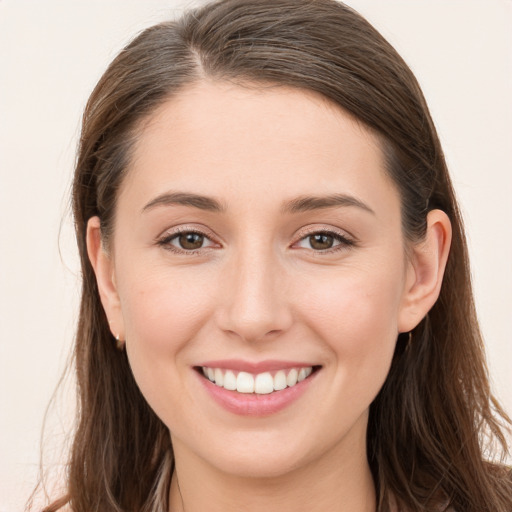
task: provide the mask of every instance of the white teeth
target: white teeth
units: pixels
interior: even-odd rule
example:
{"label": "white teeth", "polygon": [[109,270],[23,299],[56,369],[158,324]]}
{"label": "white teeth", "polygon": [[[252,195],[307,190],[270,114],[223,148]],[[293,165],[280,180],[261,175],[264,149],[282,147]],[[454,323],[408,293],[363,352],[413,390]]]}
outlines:
{"label": "white teeth", "polygon": [[224,378],[223,387],[228,390],[236,390],[237,388],[237,379],[235,375],[232,371],[229,370],[225,372]]}
{"label": "white teeth", "polygon": [[244,372],[240,372],[237,377],[237,383],[236,390],[241,393],[254,393],[254,378],[251,374]]}
{"label": "white teeth", "polygon": [[286,380],[288,388],[294,386],[297,382],[298,372],[296,369],[292,369],[288,374]]}
{"label": "white teeth", "polygon": [[233,370],[224,370],[220,368],[202,367],[202,371],[203,375],[218,386],[233,391],[235,390],[240,393],[270,394],[275,391],[279,391],[295,385],[308,377],[313,371],[313,367],[302,367],[299,369],[293,368],[289,370],[287,375],[285,370],[278,370],[273,377],[270,372],[266,372],[255,375],[245,372],[239,372],[237,376]]}
{"label": "white teeth", "polygon": [[218,368],[217,367],[214,371],[215,382],[217,385],[223,387],[224,377],[222,370]]}
{"label": "white teeth", "polygon": [[266,372],[267,373],[258,374],[255,379],[254,389],[255,393],[260,394],[268,394],[274,392],[274,380],[270,373]]}
{"label": "white teeth", "polygon": [[281,371],[278,371],[274,377],[274,390],[278,391],[279,390],[285,389],[287,386],[286,375],[284,371],[280,370]]}

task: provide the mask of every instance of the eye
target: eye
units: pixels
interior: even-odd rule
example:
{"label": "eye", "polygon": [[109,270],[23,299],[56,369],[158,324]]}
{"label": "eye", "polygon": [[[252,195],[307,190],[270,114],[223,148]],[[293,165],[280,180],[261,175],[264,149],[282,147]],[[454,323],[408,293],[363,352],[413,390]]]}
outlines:
{"label": "eye", "polygon": [[184,230],[173,234],[168,234],[158,241],[158,244],[176,252],[191,252],[217,245],[202,232],[191,230]]}
{"label": "eye", "polygon": [[301,239],[296,245],[297,247],[311,249],[317,252],[326,252],[330,250],[335,250],[353,246],[354,242],[338,233],[327,231],[321,231],[319,232],[311,233]]}
{"label": "eye", "polygon": [[204,235],[198,233],[192,232],[182,233],[176,236],[172,241],[177,243],[180,248],[187,250],[193,250],[201,248],[203,246],[205,239]]}

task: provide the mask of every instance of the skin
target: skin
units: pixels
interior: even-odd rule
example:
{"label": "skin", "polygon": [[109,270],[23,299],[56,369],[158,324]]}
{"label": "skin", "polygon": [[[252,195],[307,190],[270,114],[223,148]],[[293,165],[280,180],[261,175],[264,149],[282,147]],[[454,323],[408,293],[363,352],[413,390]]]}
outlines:
{"label": "skin", "polygon": [[[113,235],[106,248],[101,241],[98,218],[88,221],[88,253],[97,276],[101,298],[114,334],[124,340],[134,376],[147,401],[170,430],[177,465],[170,492],[171,510],[199,511],[253,511],[375,511],[375,489],[366,459],[365,439],[369,406],[387,377],[398,333],[409,331],[419,323],[437,299],[450,243],[450,223],[444,212],[430,211],[426,239],[406,249],[400,219],[400,196],[384,170],[383,155],[376,138],[342,110],[313,93],[282,87],[262,88],[203,81],[161,106],[142,127],[128,173],[120,189]],[[300,398],[280,412],[257,418],[232,414],[211,400],[193,367],[202,361],[235,358],[253,361],[268,359],[305,361],[322,367]],[[303,196],[326,196],[334,193],[348,195],[366,206],[348,204],[304,211],[283,211],[286,203]],[[164,193],[179,191],[213,197],[225,208],[222,212],[162,202],[145,207]],[[192,253],[180,247],[175,228],[204,232],[204,246]],[[321,232],[345,237],[350,243],[334,240],[331,250],[315,249],[310,235]]]}

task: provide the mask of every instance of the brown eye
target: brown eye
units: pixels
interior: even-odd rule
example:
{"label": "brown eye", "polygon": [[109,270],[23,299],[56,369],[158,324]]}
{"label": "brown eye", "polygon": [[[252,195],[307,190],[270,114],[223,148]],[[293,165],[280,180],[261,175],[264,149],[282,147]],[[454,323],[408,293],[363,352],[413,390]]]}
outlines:
{"label": "brown eye", "polygon": [[162,239],[157,240],[157,244],[167,250],[183,255],[190,254],[203,253],[203,251],[214,247],[220,247],[209,236],[199,231],[189,230],[178,231],[172,234],[167,234]]}
{"label": "brown eye", "polygon": [[354,246],[355,242],[339,233],[332,231],[318,231],[305,236],[294,245],[297,247],[311,250],[318,253],[324,252],[326,253],[330,253],[337,250],[347,249]]}
{"label": "brown eye", "polygon": [[335,240],[333,236],[329,234],[323,233],[318,233],[313,235],[309,236],[309,242],[311,247],[316,250],[324,250],[332,248]]}
{"label": "brown eye", "polygon": [[200,234],[192,232],[187,232],[179,235],[177,238],[179,245],[182,249],[189,250],[193,250],[198,249],[202,247],[204,242],[204,236]]}

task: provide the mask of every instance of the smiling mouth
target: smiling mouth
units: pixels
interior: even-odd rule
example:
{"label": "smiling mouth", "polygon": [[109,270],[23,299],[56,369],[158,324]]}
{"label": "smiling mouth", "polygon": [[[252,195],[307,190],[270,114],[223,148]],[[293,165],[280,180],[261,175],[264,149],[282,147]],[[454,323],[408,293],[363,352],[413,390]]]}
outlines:
{"label": "smiling mouth", "polygon": [[287,388],[291,388],[309,377],[315,372],[319,370],[321,366],[311,366],[253,374],[242,371],[227,370],[225,369],[202,366],[194,368],[202,375],[216,385],[230,391],[247,394],[266,395],[281,391]]}

